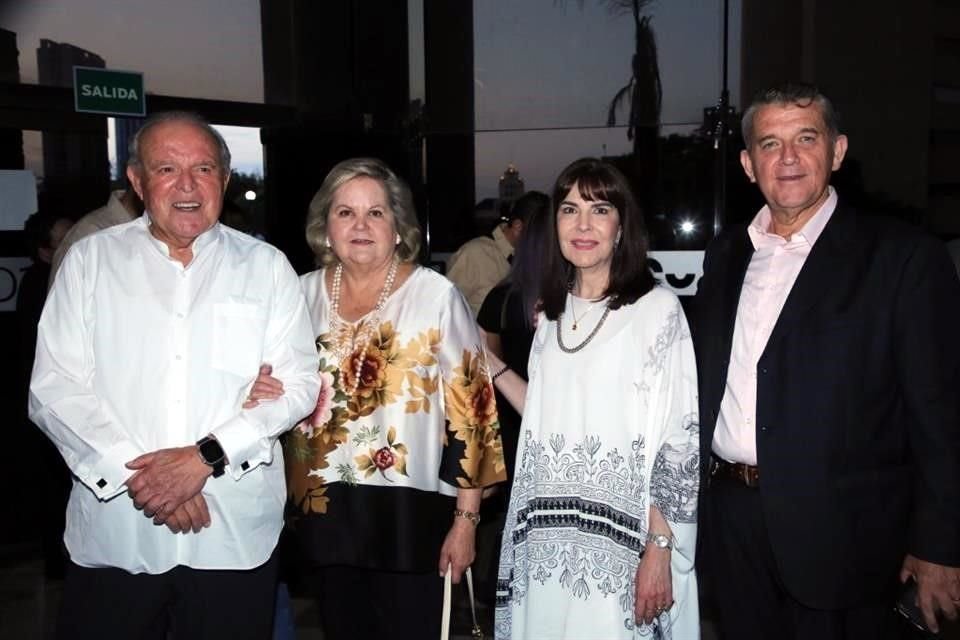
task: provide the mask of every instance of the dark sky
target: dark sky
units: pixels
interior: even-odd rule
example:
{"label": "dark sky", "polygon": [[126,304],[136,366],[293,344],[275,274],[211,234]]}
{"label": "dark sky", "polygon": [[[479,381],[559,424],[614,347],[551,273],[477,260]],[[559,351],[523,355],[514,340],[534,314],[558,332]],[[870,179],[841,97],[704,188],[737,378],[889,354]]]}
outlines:
{"label": "dark sky", "polygon": [[[476,129],[477,199],[496,195],[498,177],[510,162],[518,167],[528,189],[547,190],[558,172],[568,163],[580,156],[622,153],[631,148],[624,129],[567,129],[582,127],[604,127],[608,103],[630,77],[630,63],[634,48],[634,29],[631,14],[612,11],[608,0],[505,2],[501,0],[474,0]],[[720,94],[722,72],[722,0],[656,0],[649,8],[657,44],[663,95],[662,120],[665,133],[687,131],[701,121],[703,108],[715,103]],[[740,0],[731,1],[730,95],[739,95],[739,22]],[[531,129],[512,133],[503,129]]]}

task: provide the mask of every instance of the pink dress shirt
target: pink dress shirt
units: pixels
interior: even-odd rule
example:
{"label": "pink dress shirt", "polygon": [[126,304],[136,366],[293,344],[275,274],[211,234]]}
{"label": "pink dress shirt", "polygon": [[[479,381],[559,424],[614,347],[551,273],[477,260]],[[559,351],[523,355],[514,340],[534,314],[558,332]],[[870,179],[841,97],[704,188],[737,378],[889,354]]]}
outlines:
{"label": "pink dress shirt", "polygon": [[723,460],[757,465],[756,445],[757,365],[785,302],[811,250],[833,213],[837,203],[837,194],[830,186],[830,193],[826,201],[801,230],[793,234],[789,240],[770,232],[771,215],[768,207],[764,206],[752,221],[747,231],[754,248],[745,276],[737,310],[725,390],[712,442],[712,451]]}

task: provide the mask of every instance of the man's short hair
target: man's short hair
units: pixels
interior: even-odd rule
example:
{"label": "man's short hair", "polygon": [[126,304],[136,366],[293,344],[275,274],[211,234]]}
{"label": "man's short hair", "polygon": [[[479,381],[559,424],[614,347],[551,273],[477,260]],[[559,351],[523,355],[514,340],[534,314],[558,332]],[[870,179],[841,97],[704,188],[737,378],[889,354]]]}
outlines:
{"label": "man's short hair", "polygon": [[230,173],[231,154],[223,136],[201,116],[193,112],[185,111],[168,111],[151,115],[130,141],[128,149],[128,167],[142,167],[142,160],[140,152],[143,137],[149,130],[158,125],[171,122],[182,122],[194,125],[206,132],[215,143],[218,153],[218,160],[222,174],[227,177]]}
{"label": "man's short hair", "polygon": [[818,104],[828,136],[834,141],[840,133],[839,116],[829,99],[814,85],[806,83],[786,82],[762,90],[757,93],[744,113],[741,122],[741,130],[745,146],[749,149],[752,143],[754,119],[758,110],[762,107],[770,105],[777,105],[781,106],[794,105],[804,108],[814,104]]}

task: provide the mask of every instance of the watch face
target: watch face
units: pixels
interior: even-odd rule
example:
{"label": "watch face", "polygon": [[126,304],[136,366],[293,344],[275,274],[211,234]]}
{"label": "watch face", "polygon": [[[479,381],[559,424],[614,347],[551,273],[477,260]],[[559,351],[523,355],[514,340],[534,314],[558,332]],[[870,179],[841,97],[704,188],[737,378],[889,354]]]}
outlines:
{"label": "watch face", "polygon": [[670,540],[668,536],[662,535],[654,535],[650,537],[651,542],[656,546],[660,548],[670,548]]}
{"label": "watch face", "polygon": [[217,441],[211,438],[210,439],[203,440],[199,446],[199,452],[204,461],[209,465],[215,464],[221,461],[224,457],[224,453],[222,448]]}

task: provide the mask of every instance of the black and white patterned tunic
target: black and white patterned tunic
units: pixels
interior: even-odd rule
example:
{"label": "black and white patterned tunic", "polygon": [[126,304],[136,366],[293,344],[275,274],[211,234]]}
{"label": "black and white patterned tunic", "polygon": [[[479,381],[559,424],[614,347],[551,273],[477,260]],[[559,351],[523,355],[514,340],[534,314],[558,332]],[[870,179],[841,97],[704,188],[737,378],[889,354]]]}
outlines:
{"label": "black and white patterned tunic", "polygon": [[[593,341],[576,353],[562,353],[557,344],[557,323],[541,319],[530,356],[528,385],[516,473],[504,534],[498,580],[496,639],[555,639],[699,638],[699,623],[696,578],[693,567],[699,482],[699,440],[695,361],[688,327],[677,297],[657,287],[635,303],[611,312]],[[656,505],[667,520],[677,541],[670,558],[675,605],[651,625],[634,624],[634,576],[646,537],[650,504]],[[579,320],[578,332],[572,331],[569,296],[561,334],[567,347],[578,345],[601,319],[601,305]],[[577,299],[576,308],[581,313],[590,303]]]}

